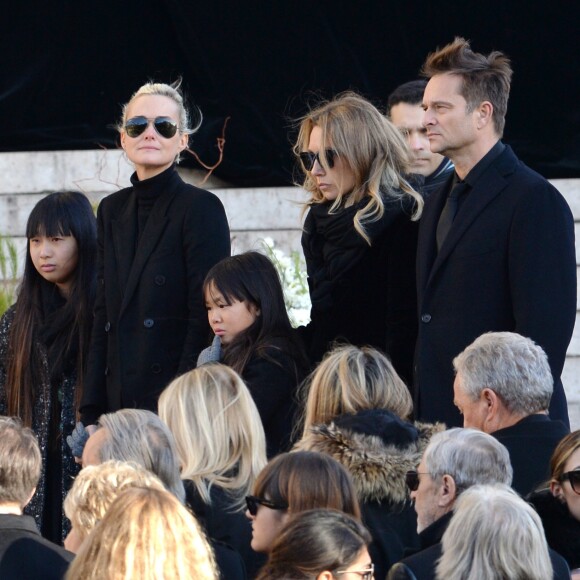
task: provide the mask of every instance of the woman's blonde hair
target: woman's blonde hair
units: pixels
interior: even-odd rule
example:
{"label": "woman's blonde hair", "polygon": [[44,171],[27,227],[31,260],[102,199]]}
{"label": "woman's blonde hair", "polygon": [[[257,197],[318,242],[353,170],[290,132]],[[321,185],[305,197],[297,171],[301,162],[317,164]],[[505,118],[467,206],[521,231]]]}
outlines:
{"label": "woman's blonde hair", "polygon": [[[385,201],[390,200],[401,204],[406,197],[413,207],[412,220],[418,220],[422,212],[423,200],[403,176],[410,161],[410,152],[399,130],[371,103],[354,92],[344,92],[330,101],[322,103],[299,120],[299,132],[293,151],[299,161],[301,152],[307,151],[312,130],[316,126],[322,130],[320,161],[326,168],[329,164],[325,153],[328,148],[334,150],[345,164],[353,171],[355,182],[353,191],[338,195],[329,212],[336,212],[341,206],[349,207],[368,197],[368,203],[354,214],[354,227],[367,243],[372,243],[364,228],[366,224],[379,220],[384,215]],[[311,195],[306,206],[323,203],[325,199],[310,171],[302,166],[305,174],[304,182],[299,185]]]}
{"label": "woman's blonde hair", "polygon": [[552,455],[550,463],[551,482],[560,482],[565,469],[566,464],[571,456],[580,446],[580,430],[576,430],[565,436],[558,444]]}
{"label": "woman's blonde hair", "polygon": [[490,580],[513,579],[540,580],[553,577],[553,570],[541,520],[533,508],[506,485],[475,485],[462,493],[457,501],[452,519],[442,538],[442,555],[437,566],[437,580]]}
{"label": "woman's blonde hair", "polygon": [[327,354],[305,383],[302,398],[306,400],[303,424],[303,435],[307,434],[311,426],[318,424],[328,424],[337,416],[347,413],[356,413],[363,410],[374,409],[384,409],[392,412],[403,419],[408,419],[413,411],[412,398],[406,385],[398,375],[387,357],[379,351],[371,347],[360,347],[347,345],[336,347]]}
{"label": "woman's blonde hair", "polygon": [[123,492],[113,503],[104,517],[97,525],[81,547],[66,576],[66,580],[130,580],[134,578],[141,580],[171,580],[175,579],[218,580],[212,551],[195,519],[172,494],[164,490],[148,488],[132,488]]}
{"label": "woman's blonde hair", "polygon": [[111,460],[99,465],[88,466],[81,470],[74,482],[64,501],[64,510],[66,517],[70,520],[75,531],[81,541],[85,539],[96,525],[104,516],[111,505],[121,492],[132,487],[145,487],[163,490],[165,488],[162,482],[152,473],[136,463]]}
{"label": "woman's blonde hair", "polygon": [[214,484],[229,492],[237,508],[241,508],[259,473],[266,463],[265,436],[258,410],[248,389],[238,374],[227,366],[219,364],[207,364],[199,367],[175,379],[162,393],[159,400],[159,415],[173,433],[176,442],[177,454],[181,463],[181,477],[193,481],[204,502],[210,503],[210,488]]}

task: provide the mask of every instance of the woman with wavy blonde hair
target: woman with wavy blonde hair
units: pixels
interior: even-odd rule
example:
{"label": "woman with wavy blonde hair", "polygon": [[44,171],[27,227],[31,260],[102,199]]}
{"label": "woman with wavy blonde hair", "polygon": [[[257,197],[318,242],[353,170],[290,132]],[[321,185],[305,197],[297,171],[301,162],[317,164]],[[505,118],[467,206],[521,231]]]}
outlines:
{"label": "woman with wavy blonde hair", "polygon": [[71,530],[64,541],[65,548],[70,552],[77,553],[82,543],[97,524],[104,516],[112,503],[124,490],[135,487],[147,487],[161,490],[166,489],[160,479],[148,470],[136,463],[111,460],[98,465],[91,465],[84,468],[75,479],[72,487],[64,501],[64,510],[72,525]]}
{"label": "woman with wavy blonde hair", "polygon": [[175,379],[164,391],[159,400],[159,416],[168,426],[174,436],[188,503],[204,527],[210,538],[227,543],[240,553],[249,571],[258,568],[260,563],[250,548],[251,532],[243,512],[245,500],[261,470],[266,465],[265,437],[259,413],[250,392],[238,374],[229,367],[219,364],[205,364]]}
{"label": "woman with wavy blonde hair", "polygon": [[402,558],[405,549],[418,548],[416,514],[411,504],[405,478],[406,472],[416,468],[433,433],[444,429],[444,425],[414,424],[409,421],[413,408],[410,393],[387,357],[373,347],[338,346],[328,353],[304,385],[303,394],[305,405],[302,437],[293,450],[315,451],[329,455],[340,462],[351,473],[361,506],[364,522],[373,536],[371,555],[377,571],[377,578],[384,578],[390,566]]}
{"label": "woman with wavy blonde hair", "polygon": [[403,177],[410,155],[402,135],[371,103],[355,93],[348,92],[316,107],[301,119],[294,151],[304,175],[302,186],[310,196],[302,241],[307,266],[312,303],[311,324],[305,334],[312,362],[319,361],[331,342],[340,337],[357,345],[368,344],[380,348],[397,358],[395,366],[406,372],[405,378],[410,379],[411,359],[415,330],[414,291],[414,269],[417,232],[415,221],[420,217],[424,201]]}
{"label": "woman with wavy blonde hair", "polygon": [[212,551],[195,519],[172,494],[164,490],[149,488],[133,488],[125,491],[114,501],[110,508],[81,547],[66,576],[67,580],[129,580],[135,578],[142,580],[171,580],[175,579],[218,580]]}

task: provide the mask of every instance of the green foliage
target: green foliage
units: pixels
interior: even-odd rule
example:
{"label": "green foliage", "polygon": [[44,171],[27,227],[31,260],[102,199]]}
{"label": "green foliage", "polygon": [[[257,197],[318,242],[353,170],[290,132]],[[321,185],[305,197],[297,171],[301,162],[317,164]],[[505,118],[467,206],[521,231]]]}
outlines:
{"label": "green foliage", "polygon": [[18,279],[18,259],[16,246],[13,240],[5,236],[0,236],[0,315],[4,313],[15,301],[15,296]]}

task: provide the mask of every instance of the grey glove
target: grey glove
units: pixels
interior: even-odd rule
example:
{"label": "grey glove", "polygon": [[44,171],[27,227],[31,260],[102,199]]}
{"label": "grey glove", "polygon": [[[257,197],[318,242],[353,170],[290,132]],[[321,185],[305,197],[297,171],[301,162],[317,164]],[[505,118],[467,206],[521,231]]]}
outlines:
{"label": "grey glove", "polygon": [[81,457],[86,443],[90,435],[89,434],[82,422],[77,422],[76,426],[70,435],[66,438],[67,443],[71,449],[74,457]]}

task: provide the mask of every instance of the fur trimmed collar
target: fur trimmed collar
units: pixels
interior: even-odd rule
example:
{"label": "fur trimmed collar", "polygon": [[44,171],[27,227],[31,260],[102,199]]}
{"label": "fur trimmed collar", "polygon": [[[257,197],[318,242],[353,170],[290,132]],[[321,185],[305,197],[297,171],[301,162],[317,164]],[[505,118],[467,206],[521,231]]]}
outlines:
{"label": "fur trimmed collar", "polygon": [[[392,422],[393,413],[377,409],[359,413],[355,415],[345,415],[338,417],[328,425],[321,424],[310,428],[310,432],[297,443],[293,450],[305,450],[321,452],[331,456],[342,464],[351,474],[361,502],[386,502],[394,504],[401,503],[410,498],[405,482],[405,473],[418,467],[424,450],[433,434],[445,430],[445,425],[441,423],[432,424],[418,423],[412,424],[399,420]],[[386,424],[389,428],[381,430],[380,426]]]}

